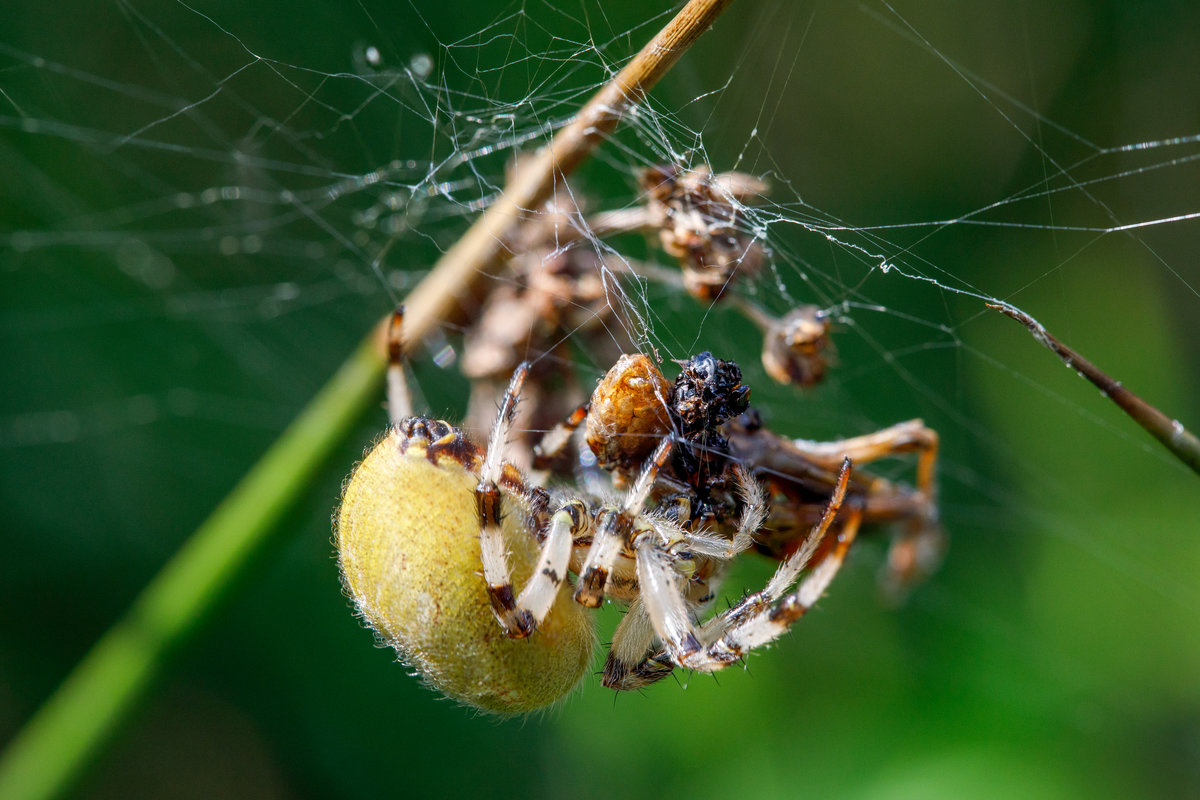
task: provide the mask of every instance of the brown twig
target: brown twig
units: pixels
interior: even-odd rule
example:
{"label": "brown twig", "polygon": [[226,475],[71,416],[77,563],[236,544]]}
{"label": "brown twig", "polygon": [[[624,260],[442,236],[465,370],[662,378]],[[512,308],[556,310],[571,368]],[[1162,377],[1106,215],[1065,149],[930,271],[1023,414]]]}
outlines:
{"label": "brown twig", "polygon": [[998,302],[986,304],[991,308],[999,311],[1023,324],[1039,343],[1051,350],[1069,367],[1095,385],[1137,423],[1157,439],[1181,461],[1200,475],[1200,439],[1186,429],[1181,422],[1168,417],[1056,338],[1028,314],[1006,303]]}
{"label": "brown twig", "polygon": [[616,76],[594,95],[569,124],[559,131],[550,144],[523,165],[500,198],[481,215],[463,237],[441,257],[430,274],[407,296],[403,332],[405,343],[418,343],[438,324],[454,315],[462,302],[483,279],[499,272],[512,254],[508,247],[521,223],[551,197],[555,189],[616,126],[628,109],[642,100],[647,92],[730,4],[733,0],[691,0]]}

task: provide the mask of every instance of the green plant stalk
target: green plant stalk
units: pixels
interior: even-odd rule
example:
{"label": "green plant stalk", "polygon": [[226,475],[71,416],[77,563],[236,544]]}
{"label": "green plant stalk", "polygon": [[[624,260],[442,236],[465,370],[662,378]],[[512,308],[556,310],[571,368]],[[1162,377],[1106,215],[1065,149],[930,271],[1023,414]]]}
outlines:
{"label": "green plant stalk", "polygon": [[256,553],[263,551],[281,519],[308,486],[329,455],[344,441],[359,418],[380,396],[384,367],[375,337],[367,338],[242,480],[142,592],[126,615],[105,634],[8,748],[0,765],[0,798],[29,800],[60,795],[123,722],[133,705],[160,671],[166,656],[184,642]]}
{"label": "green plant stalk", "polygon": [[1200,475],[1200,438],[1186,429],[1181,422],[1168,416],[1125,387],[1088,360],[1053,336],[1047,329],[1029,315],[1007,303],[998,302],[985,304],[990,308],[999,311],[1023,324],[1038,342],[1056,354],[1064,364],[1092,383],[1132,419],[1155,438],[1184,464]]}

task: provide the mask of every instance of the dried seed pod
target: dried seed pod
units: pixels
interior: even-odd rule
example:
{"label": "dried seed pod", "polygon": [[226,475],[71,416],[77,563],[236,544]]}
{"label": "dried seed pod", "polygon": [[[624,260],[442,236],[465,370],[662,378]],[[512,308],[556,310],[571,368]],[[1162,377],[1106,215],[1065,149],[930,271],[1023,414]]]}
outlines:
{"label": "dried seed pod", "polygon": [[607,469],[624,470],[641,465],[657,445],[661,437],[672,430],[665,403],[671,386],[648,356],[640,354],[622,356],[601,380],[592,395],[586,428],[586,440],[601,466]]}
{"label": "dried seed pod", "polygon": [[833,349],[829,337],[829,321],[817,306],[806,305],[796,308],[781,318],[770,322],[765,330],[762,363],[767,373],[777,382],[808,388],[819,382],[824,376],[828,361],[828,355]]}
{"label": "dried seed pod", "polygon": [[757,273],[765,260],[765,251],[761,242],[744,228],[739,202],[746,197],[766,191],[767,185],[750,176],[734,172],[713,176],[706,166],[689,171],[673,165],[663,165],[644,170],[639,179],[648,196],[647,209],[652,225],[658,228],[664,250],[681,261],[685,289],[696,298],[710,303],[720,298],[735,276],[744,277]]}

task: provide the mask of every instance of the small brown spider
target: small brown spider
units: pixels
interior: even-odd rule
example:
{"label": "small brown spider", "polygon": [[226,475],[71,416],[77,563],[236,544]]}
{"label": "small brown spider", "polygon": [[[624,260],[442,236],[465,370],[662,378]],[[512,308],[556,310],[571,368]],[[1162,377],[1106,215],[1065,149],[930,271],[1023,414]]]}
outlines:
{"label": "small brown spider", "polygon": [[[717,671],[786,632],[822,595],[838,571],[857,530],[861,512],[851,505],[835,542],[795,590],[792,586],[810,563],[842,507],[850,477],[850,459],[844,459],[817,523],[781,564],[765,588],[699,626],[694,617],[708,607],[727,563],[753,544],[768,511],[759,482],[736,465],[725,471],[739,510],[728,534],[690,511],[706,505],[693,488],[669,477],[674,451],[698,447],[740,402],[712,415],[707,407],[739,396],[740,372],[724,398],[707,396],[705,386],[672,387],[668,417],[677,424],[681,408],[694,412],[695,437],[656,434],[627,491],[617,500],[598,498],[577,488],[549,489],[536,486],[501,457],[529,366],[517,366],[484,450],[474,445],[450,424],[412,414],[401,362],[398,314],[391,329],[388,405],[393,425],[348,479],[336,523],[335,537],[344,584],[364,620],[432,685],[453,699],[489,711],[514,714],[548,705],[572,690],[588,666],[595,636],[586,609],[598,607],[606,596],[630,605],[614,636],[603,683],[615,689],[637,689],[680,667],[706,672]],[[570,599],[570,573],[580,576]]]}

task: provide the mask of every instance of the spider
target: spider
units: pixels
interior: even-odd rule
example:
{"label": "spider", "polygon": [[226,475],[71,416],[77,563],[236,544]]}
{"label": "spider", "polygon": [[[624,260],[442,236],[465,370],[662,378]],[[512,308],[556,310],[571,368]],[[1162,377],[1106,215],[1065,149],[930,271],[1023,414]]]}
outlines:
{"label": "spider", "polygon": [[[389,332],[388,405],[392,425],[347,480],[334,528],[343,583],[364,621],[431,685],[453,700],[490,712],[521,713],[549,705],[573,690],[588,667],[595,640],[591,610],[608,597],[630,605],[614,634],[603,683],[617,690],[635,689],[664,677],[677,667],[703,672],[716,672],[782,635],[820,598],[838,572],[857,531],[862,509],[850,504],[835,540],[814,567],[811,562],[842,508],[850,478],[851,459],[844,459],[822,512],[802,541],[783,559],[767,586],[699,626],[694,620],[710,603],[725,566],[754,543],[768,511],[761,485],[744,468],[730,466],[738,510],[730,536],[707,524],[704,498],[668,475],[709,460],[671,458],[697,444],[670,434],[651,437],[648,453],[631,464],[629,486],[616,498],[595,497],[577,487],[549,490],[536,485],[502,456],[529,365],[517,366],[483,450],[448,423],[413,414],[404,374],[398,311]],[[567,422],[578,426],[589,413],[585,409]],[[705,403],[697,394],[679,402]]]}

